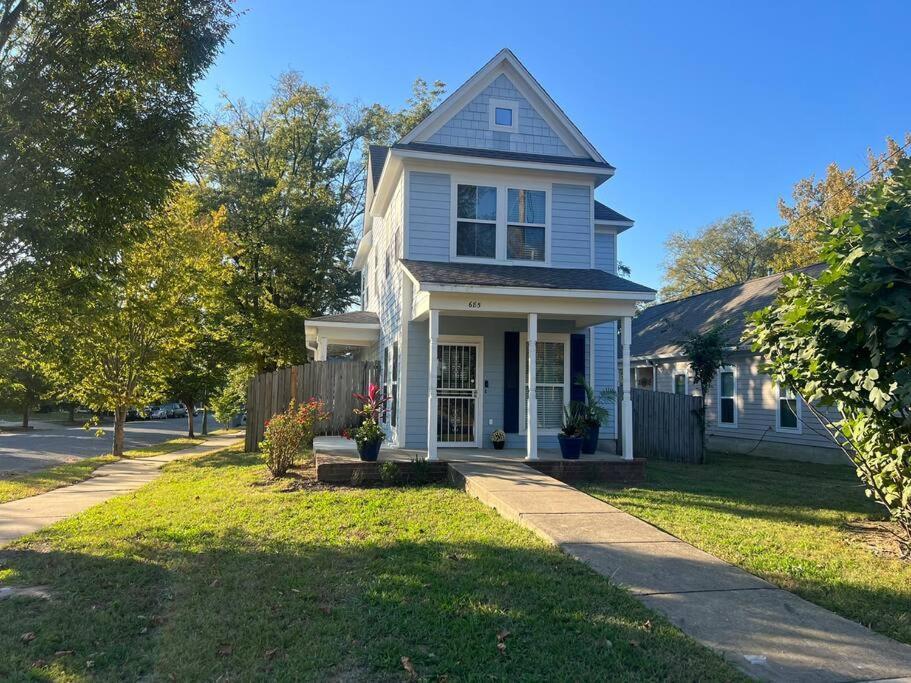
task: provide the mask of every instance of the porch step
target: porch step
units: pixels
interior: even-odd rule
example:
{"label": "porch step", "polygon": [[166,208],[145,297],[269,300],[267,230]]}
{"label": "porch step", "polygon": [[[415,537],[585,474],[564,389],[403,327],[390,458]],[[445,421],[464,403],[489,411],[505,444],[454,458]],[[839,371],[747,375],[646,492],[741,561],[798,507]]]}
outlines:
{"label": "porch step", "polygon": [[692,546],[643,521],[552,478],[522,462],[485,463],[450,462],[450,479],[506,518],[519,523],[630,592],[650,608],[662,613],[683,632],[722,654],[751,677],[769,681],[846,681],[911,680],[911,648],[823,609]]}

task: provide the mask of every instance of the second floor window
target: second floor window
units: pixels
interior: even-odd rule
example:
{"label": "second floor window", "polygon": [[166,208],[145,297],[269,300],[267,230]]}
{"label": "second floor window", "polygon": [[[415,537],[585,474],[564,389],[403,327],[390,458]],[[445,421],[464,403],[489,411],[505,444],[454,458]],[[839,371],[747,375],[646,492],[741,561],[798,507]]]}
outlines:
{"label": "second floor window", "polygon": [[456,255],[462,257],[485,258],[496,258],[497,191],[495,187],[458,184],[457,200]]}
{"label": "second floor window", "polygon": [[546,227],[546,196],[544,191],[509,188],[507,194],[507,258],[516,260],[545,261]]}

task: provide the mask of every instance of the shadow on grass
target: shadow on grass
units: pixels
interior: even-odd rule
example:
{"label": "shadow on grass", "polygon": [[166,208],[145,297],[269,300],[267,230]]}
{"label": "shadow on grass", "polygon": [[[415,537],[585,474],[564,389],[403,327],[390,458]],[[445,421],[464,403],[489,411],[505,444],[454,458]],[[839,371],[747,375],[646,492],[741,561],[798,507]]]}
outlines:
{"label": "shadow on grass", "polygon": [[[192,543],[163,543],[164,533],[154,530],[123,542],[106,557],[83,553],[27,549],[0,551],[0,562],[11,574],[8,584],[49,586],[53,600],[11,599],[0,603],[0,680],[92,676],[102,679],[203,680],[262,677],[295,680],[400,680],[406,677],[401,657],[408,657],[420,678],[496,679],[731,680],[738,677],[720,660],[644,609],[639,603],[583,566],[548,548],[521,548],[479,543],[410,542],[329,546],[248,537],[237,531],[196,537]],[[36,634],[30,642],[22,642],[24,633]]]}

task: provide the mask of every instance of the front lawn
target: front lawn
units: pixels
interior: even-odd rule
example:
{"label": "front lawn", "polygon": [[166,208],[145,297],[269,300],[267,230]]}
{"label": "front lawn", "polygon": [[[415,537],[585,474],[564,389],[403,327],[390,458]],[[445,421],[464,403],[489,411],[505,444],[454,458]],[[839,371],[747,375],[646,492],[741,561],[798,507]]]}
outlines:
{"label": "front lawn", "polygon": [[646,486],[618,490],[600,486],[587,487],[586,491],[662,528],[684,540],[822,606],[898,640],[911,644],[911,562],[899,560],[887,535],[876,530],[884,517],[880,508],[866,499],[860,482],[850,467],[828,466],[751,457],[713,455],[704,466],[648,462]]}
{"label": "front lawn", "polygon": [[[28,497],[80,482],[92,476],[95,470],[106,464],[117,461],[113,455],[108,455],[86,458],[35,471],[7,475],[0,478],[0,503]],[[161,443],[137,448],[124,452],[124,458],[139,458],[159,456],[202,443],[204,437],[192,439],[180,437]]]}
{"label": "front lawn", "polygon": [[257,455],[229,452],[171,464],[156,482],[0,550],[0,585],[47,586],[53,597],[0,600],[0,679],[211,680],[530,680],[742,680],[735,670],[595,573],[458,490],[446,487],[363,489],[329,489],[305,480],[269,480]]}

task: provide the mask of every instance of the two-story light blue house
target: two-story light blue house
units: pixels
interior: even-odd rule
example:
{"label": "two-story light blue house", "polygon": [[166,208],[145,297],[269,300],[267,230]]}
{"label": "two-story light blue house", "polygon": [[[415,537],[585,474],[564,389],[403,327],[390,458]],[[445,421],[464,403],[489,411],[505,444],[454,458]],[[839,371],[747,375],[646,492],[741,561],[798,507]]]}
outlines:
{"label": "two-story light blue house", "polygon": [[[622,329],[622,387],[629,388],[629,329],[637,303],[653,300],[655,291],[617,276],[617,236],[634,222],[593,199],[595,190],[616,172],[509,50],[502,50],[395,145],[370,148],[366,218],[354,265],[362,274],[362,311],[310,320],[307,333],[319,359],[326,359],[334,347],[361,347],[364,356],[382,360],[386,391],[393,399],[387,424],[390,443],[403,448],[426,450],[430,459],[447,457],[446,448],[489,448],[491,432],[502,428],[507,434],[507,448],[522,448],[532,460],[540,449],[556,448],[564,404],[585,395],[574,379],[582,373],[597,391],[617,388],[617,324]],[[603,449],[614,450],[619,429],[631,436],[629,395],[624,392],[623,424],[618,426],[615,410],[601,431]],[[632,438],[623,439],[623,457],[632,458]]]}

